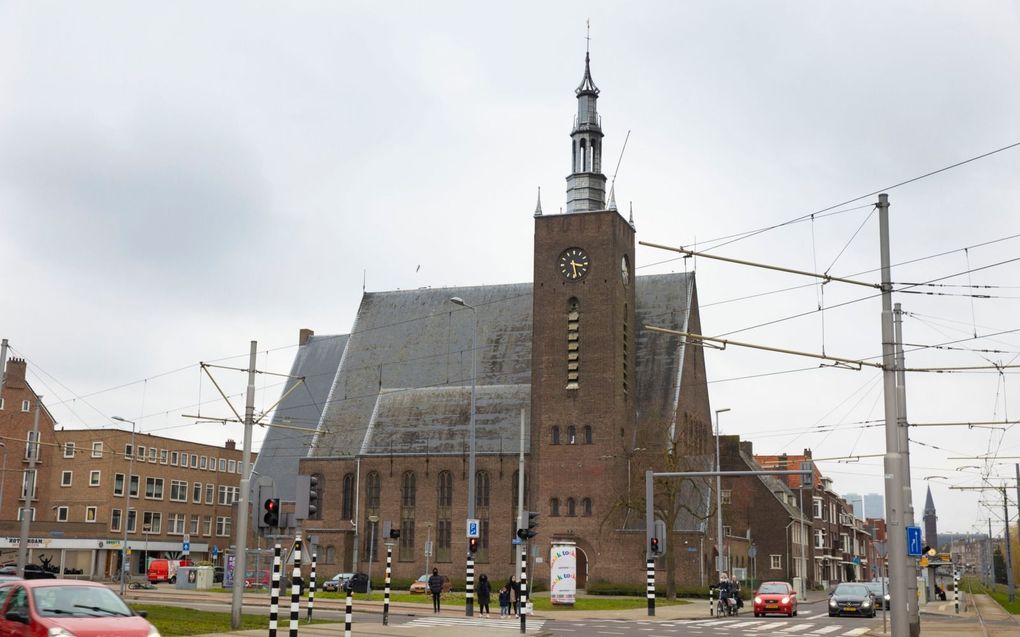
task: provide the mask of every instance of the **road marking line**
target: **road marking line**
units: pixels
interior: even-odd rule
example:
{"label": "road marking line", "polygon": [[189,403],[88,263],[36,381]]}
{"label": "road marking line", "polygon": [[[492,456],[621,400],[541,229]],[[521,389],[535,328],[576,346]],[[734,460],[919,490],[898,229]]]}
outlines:
{"label": "road marking line", "polygon": [[833,626],[826,626],[812,631],[812,634],[821,635],[836,631],[845,627],[834,624]]}
{"label": "road marking line", "polygon": [[807,630],[815,625],[812,623],[805,623],[803,624],[796,624],[787,628],[783,629],[783,633],[792,633]]}
{"label": "road marking line", "polygon": [[862,627],[860,628],[856,628],[844,633],[843,633],[841,637],[855,637],[863,634],[869,631],[870,629],[866,627]]}

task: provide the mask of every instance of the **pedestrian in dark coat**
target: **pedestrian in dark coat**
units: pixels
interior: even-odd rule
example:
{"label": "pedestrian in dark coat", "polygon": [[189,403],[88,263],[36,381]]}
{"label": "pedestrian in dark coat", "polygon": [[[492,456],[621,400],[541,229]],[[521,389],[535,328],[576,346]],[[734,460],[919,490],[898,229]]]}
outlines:
{"label": "pedestrian in dark coat", "polygon": [[480,615],[484,617],[489,617],[489,610],[491,591],[489,580],[486,574],[481,574],[478,588],[479,610]]}
{"label": "pedestrian in dark coat", "polygon": [[442,592],[443,584],[442,578],[439,574],[437,568],[434,568],[431,575],[428,580],[428,586],[433,598],[434,613],[440,613],[440,596]]}

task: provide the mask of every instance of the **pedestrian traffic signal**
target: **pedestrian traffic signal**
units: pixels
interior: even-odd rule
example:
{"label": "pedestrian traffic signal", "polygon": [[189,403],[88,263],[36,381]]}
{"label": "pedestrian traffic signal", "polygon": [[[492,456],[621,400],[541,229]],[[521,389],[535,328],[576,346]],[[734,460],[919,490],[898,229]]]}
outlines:
{"label": "pedestrian traffic signal", "polygon": [[650,538],[650,551],[653,556],[657,556],[661,554],[659,538],[654,536]]}
{"label": "pedestrian traffic signal", "polygon": [[538,527],[538,522],[539,512],[527,512],[528,517],[527,528],[522,528],[517,530],[517,536],[522,540],[526,541],[536,536],[537,533],[534,529]]}
{"label": "pedestrian traffic signal", "polygon": [[320,477],[314,475],[309,478],[308,509],[308,519],[317,519]]}
{"label": "pedestrian traffic signal", "polygon": [[264,507],[265,513],[263,517],[263,520],[268,527],[280,527],[280,514],[279,516],[280,500],[277,498],[269,498],[264,501]]}
{"label": "pedestrian traffic signal", "polygon": [[469,538],[468,545],[469,553],[473,554],[477,552],[479,547],[479,538]]}

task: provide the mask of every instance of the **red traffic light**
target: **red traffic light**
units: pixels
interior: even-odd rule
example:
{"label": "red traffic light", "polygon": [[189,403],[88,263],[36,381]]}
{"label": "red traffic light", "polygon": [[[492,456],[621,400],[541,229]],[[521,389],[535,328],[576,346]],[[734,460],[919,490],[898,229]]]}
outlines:
{"label": "red traffic light", "polygon": [[650,550],[653,555],[660,555],[660,546],[658,537],[650,537]]}
{"label": "red traffic light", "polygon": [[478,538],[469,538],[469,543],[468,548],[471,553],[477,553],[479,546],[479,542]]}
{"label": "red traffic light", "polygon": [[264,515],[263,520],[266,525],[270,527],[280,527],[279,505],[280,507],[279,499],[275,498],[269,498],[264,501],[264,509],[266,512]]}

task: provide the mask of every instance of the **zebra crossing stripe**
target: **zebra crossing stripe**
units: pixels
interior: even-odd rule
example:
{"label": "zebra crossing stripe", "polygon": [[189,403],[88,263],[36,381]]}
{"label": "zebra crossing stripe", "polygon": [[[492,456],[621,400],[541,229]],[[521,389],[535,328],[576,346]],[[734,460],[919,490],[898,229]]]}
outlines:
{"label": "zebra crossing stripe", "polygon": [[803,631],[810,628],[815,625],[811,623],[804,624],[796,624],[787,628],[783,629],[783,633],[793,633]]}
{"label": "zebra crossing stripe", "polygon": [[843,633],[843,637],[856,637],[865,633],[868,632],[869,628],[864,627],[862,628],[856,628],[849,631],[845,633]]}
{"label": "zebra crossing stripe", "polygon": [[812,631],[812,633],[818,635],[822,635],[833,632],[844,627],[836,625],[834,625],[836,626],[825,626]]}

